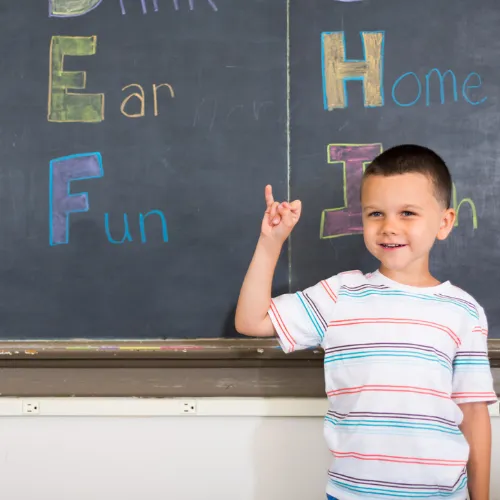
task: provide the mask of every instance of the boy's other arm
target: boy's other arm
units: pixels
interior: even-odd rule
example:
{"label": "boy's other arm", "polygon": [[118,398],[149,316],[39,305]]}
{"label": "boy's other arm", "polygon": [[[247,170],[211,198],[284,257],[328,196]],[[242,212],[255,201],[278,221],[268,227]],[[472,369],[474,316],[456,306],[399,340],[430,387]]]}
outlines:
{"label": "boy's other arm", "polygon": [[277,263],[283,244],[300,218],[301,204],[298,200],[291,203],[285,202],[281,203],[275,202],[272,193],[272,189],[269,184],[265,190],[266,209],[261,226],[261,232],[259,240],[241,289],[235,316],[235,327],[238,332],[245,335],[264,337],[274,336],[276,333],[268,312],[271,302],[272,281]]}
{"label": "boy's other arm", "polygon": [[469,403],[459,404],[464,416],[460,428],[466,439],[470,448],[469,460],[467,465],[468,477],[468,487],[471,500],[489,500],[491,456],[491,423],[487,405],[484,401],[475,403]]}

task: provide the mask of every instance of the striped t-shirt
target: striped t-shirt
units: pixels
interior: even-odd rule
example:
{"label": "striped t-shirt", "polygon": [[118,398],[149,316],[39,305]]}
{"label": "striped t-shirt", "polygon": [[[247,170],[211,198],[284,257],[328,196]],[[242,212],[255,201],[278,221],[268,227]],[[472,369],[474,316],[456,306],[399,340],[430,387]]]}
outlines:
{"label": "striped t-shirt", "polygon": [[337,275],[301,292],[273,298],[269,314],[285,352],[320,346],[325,350],[325,384],[330,406],[324,422],[326,440],[333,457],[326,493],[342,500],[378,498],[434,498],[460,500],[466,499],[468,444],[459,429],[463,416],[457,403],[497,401],[487,354],[487,322],[483,308],[467,293],[448,282],[429,288],[412,287],[394,282],[379,272],[365,275],[358,270]]}

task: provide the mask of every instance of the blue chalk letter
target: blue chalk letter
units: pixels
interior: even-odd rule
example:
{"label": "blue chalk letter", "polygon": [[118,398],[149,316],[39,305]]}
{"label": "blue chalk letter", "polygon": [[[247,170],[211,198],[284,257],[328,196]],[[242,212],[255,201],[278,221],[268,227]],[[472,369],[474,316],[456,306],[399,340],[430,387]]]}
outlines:
{"label": "blue chalk letter", "polygon": [[[412,106],[417,103],[420,98],[422,90],[422,86],[418,77],[414,72],[407,72],[399,77],[395,82],[392,88],[392,98],[396,104],[402,107],[408,107]],[[418,85],[418,94],[416,98],[412,101],[408,103],[402,103],[396,98],[395,93],[397,87],[405,77],[413,75]]]}
{"label": "blue chalk letter", "polygon": [[[462,93],[464,98],[469,104],[474,105],[478,105],[486,101],[487,97],[483,97],[480,101],[474,101],[469,98],[467,94],[468,90],[471,89],[480,88],[482,84],[482,80],[480,74],[473,72],[468,75],[463,84]],[[469,81],[472,76],[476,76],[479,81],[478,85],[469,85]]]}
{"label": "blue chalk letter", "polygon": [[130,233],[128,221],[128,215],[124,212],[124,234],[121,240],[115,240],[111,235],[109,228],[109,214],[105,213],[104,217],[105,221],[105,231],[109,242],[115,244],[122,244],[126,241],[133,241],[132,237]]}
{"label": "blue chalk letter", "polygon": [[438,68],[432,68],[426,76],[426,105],[430,107],[430,78],[435,71],[438,76],[440,84],[440,94],[441,104],[444,104],[445,100],[445,95],[444,80],[447,75],[451,75],[453,83],[453,95],[455,103],[458,99],[457,90],[457,83],[455,73],[451,70],[447,70],[443,75]]}
{"label": "blue chalk letter", "polygon": [[161,211],[157,210],[152,210],[144,215],[141,212],[139,215],[139,221],[141,236],[141,242],[146,244],[146,238],[145,227],[144,223],[146,218],[152,214],[156,214],[160,217],[162,225],[162,233],[164,242],[168,242],[168,238],[167,225],[166,220],[164,215]]}

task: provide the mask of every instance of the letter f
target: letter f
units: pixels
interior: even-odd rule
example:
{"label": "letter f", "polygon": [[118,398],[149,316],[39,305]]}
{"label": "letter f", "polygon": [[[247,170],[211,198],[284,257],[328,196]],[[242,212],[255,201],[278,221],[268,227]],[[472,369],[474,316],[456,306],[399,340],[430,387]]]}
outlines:
{"label": "letter f", "polygon": [[101,153],[85,153],[53,159],[50,163],[49,196],[49,207],[50,245],[67,244],[69,240],[69,213],[84,212],[89,211],[88,193],[70,194],[70,181],[98,178],[104,176]]}

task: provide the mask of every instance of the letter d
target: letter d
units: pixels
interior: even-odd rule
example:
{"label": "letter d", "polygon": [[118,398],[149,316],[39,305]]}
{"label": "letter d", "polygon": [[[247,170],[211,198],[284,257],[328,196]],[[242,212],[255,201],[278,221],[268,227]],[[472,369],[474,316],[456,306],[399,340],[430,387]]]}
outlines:
{"label": "letter d", "polygon": [[75,17],[83,15],[98,7],[103,0],[49,0],[49,17],[60,17],[64,18]]}

